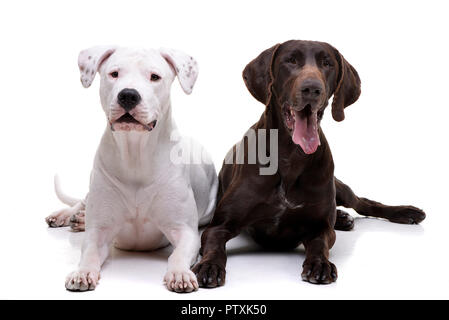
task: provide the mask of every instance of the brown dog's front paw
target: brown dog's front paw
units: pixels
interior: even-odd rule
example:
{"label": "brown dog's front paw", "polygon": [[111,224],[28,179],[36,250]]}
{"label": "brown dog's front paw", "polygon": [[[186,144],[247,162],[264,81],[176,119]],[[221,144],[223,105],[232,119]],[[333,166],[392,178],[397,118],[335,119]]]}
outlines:
{"label": "brown dog's front paw", "polygon": [[317,259],[306,259],[303,265],[302,279],[311,283],[318,284],[329,284],[337,280],[337,270],[334,264],[326,259]]}
{"label": "brown dog's front paw", "polygon": [[193,271],[196,275],[198,282],[199,286],[205,288],[213,288],[224,285],[226,272],[224,267],[222,267],[215,263],[211,262],[199,262],[193,269]]}
{"label": "brown dog's front paw", "polygon": [[426,215],[422,210],[412,206],[401,206],[394,211],[388,219],[389,221],[397,223],[406,224],[417,224],[421,222],[425,219]]}

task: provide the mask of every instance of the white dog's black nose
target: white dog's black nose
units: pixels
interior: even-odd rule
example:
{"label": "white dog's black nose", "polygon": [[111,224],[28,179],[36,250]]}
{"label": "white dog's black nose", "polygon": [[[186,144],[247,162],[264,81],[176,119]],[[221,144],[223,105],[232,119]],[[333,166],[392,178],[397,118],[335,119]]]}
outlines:
{"label": "white dog's black nose", "polygon": [[118,101],[119,105],[125,109],[127,111],[129,111],[138,105],[141,100],[141,97],[137,90],[133,89],[126,88],[122,90],[121,90],[118,95]]}

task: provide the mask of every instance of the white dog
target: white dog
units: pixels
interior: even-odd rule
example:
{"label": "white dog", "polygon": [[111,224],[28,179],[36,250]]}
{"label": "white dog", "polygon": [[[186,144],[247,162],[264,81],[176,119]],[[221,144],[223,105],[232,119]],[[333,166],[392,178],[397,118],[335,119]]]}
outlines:
{"label": "white dog", "polygon": [[76,200],[61,193],[57,179],[55,179],[55,187],[58,197],[71,207],[57,211],[45,219],[51,227],[69,226],[78,231],[86,230],[79,267],[67,277],[65,285],[68,290],[83,291],[95,289],[100,277],[100,268],[108,255],[111,244],[120,249],[133,250],[154,250],[172,244],[174,249],[168,260],[168,268],[164,280],[168,289],[179,292],[190,292],[198,288],[196,277],[189,269],[196,260],[200,244],[198,227],[209,222],[214,209],[218,182],[215,170],[211,160],[200,146],[188,144],[202,153],[203,162],[198,164],[179,163],[171,160],[173,152],[182,141],[173,141],[172,137],[176,127],[171,115],[170,88],[176,75],[185,93],[190,94],[198,74],[197,63],[193,58],[181,52],[169,49],[151,50],[110,47],[105,46],[87,49],[80,53],[78,62],[83,86],[89,88],[97,72],[101,75],[100,91],[101,103],[108,122],[95,157],[88,194],[85,200]]}

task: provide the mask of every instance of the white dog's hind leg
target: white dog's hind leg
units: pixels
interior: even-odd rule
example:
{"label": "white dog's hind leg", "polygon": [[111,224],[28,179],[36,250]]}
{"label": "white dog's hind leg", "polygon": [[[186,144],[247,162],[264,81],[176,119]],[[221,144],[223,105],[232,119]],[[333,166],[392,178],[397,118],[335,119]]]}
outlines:
{"label": "white dog's hind leg", "polygon": [[85,206],[83,202],[78,202],[73,206],[68,208],[64,208],[54,212],[45,219],[47,223],[50,227],[60,227],[69,226],[70,222],[70,218],[74,215],[79,213],[79,212],[84,210]]}
{"label": "white dog's hind leg", "polygon": [[190,226],[186,226],[168,230],[162,230],[174,247],[174,250],[168,259],[168,266],[166,274],[164,278],[164,283],[169,290],[179,292],[191,292],[198,289],[198,283],[196,277],[190,268],[196,261],[200,245],[200,238],[197,230],[193,230]]}
{"label": "white dog's hind leg", "polygon": [[[80,214],[84,217],[83,213],[85,209],[85,204],[84,200],[78,199],[73,198],[67,195],[61,190],[59,177],[56,174],[54,177],[54,186],[55,192],[59,200],[65,204],[69,205],[69,208],[61,209],[53,213],[45,219],[47,223],[50,227],[62,227],[70,225],[72,216],[75,216]],[[72,227],[75,231],[81,231],[85,229],[83,225],[82,230],[77,230]],[[77,223],[80,224],[80,222]]]}
{"label": "white dog's hind leg", "polygon": [[70,218],[70,226],[73,231],[80,232],[85,230],[85,210],[82,210],[77,213],[73,214]]}

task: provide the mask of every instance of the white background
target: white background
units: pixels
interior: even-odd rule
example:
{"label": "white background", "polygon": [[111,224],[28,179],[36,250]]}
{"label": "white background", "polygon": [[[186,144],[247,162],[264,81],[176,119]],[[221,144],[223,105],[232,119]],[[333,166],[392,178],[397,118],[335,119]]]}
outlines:
{"label": "white background", "polygon": [[[223,299],[264,298],[268,299],[397,298],[449,298],[448,255],[448,154],[447,147],[449,107],[447,101],[448,73],[448,7],[446,1],[225,1],[79,1],[3,1],[0,5],[0,86],[1,90],[0,159],[1,228],[0,233],[0,298],[62,298]],[[400,225],[374,219],[358,219],[352,232],[337,232],[337,240],[330,257],[339,269],[339,280],[333,285],[317,286],[300,281],[301,266],[304,259],[303,249],[290,253],[263,253],[249,241],[240,237],[230,242],[226,285],[222,288],[181,295],[167,291],[162,284],[169,249],[151,253],[136,253],[114,250],[104,266],[100,284],[94,292],[75,294],[64,289],[64,276],[76,267],[82,235],[63,229],[48,229],[43,218],[61,206],[53,193],[53,175],[59,172],[65,192],[82,198],[88,189],[88,180],[94,154],[106,123],[98,99],[98,78],[90,89],[81,88],[77,66],[78,51],[94,45],[105,44],[178,48],[194,56],[200,64],[200,74],[192,95],[186,97],[176,81],[172,89],[173,112],[181,132],[202,142],[212,154],[218,170],[226,152],[260,116],[264,109],[247,91],[241,78],[243,67],[267,47],[289,39],[325,40],[335,46],[358,71],[362,80],[362,95],[355,104],[346,109],[346,121],[335,123],[327,109],[322,125],[334,155],[337,176],[352,187],[357,194],[390,204],[412,204],[425,210],[428,218],[419,226]]]}

